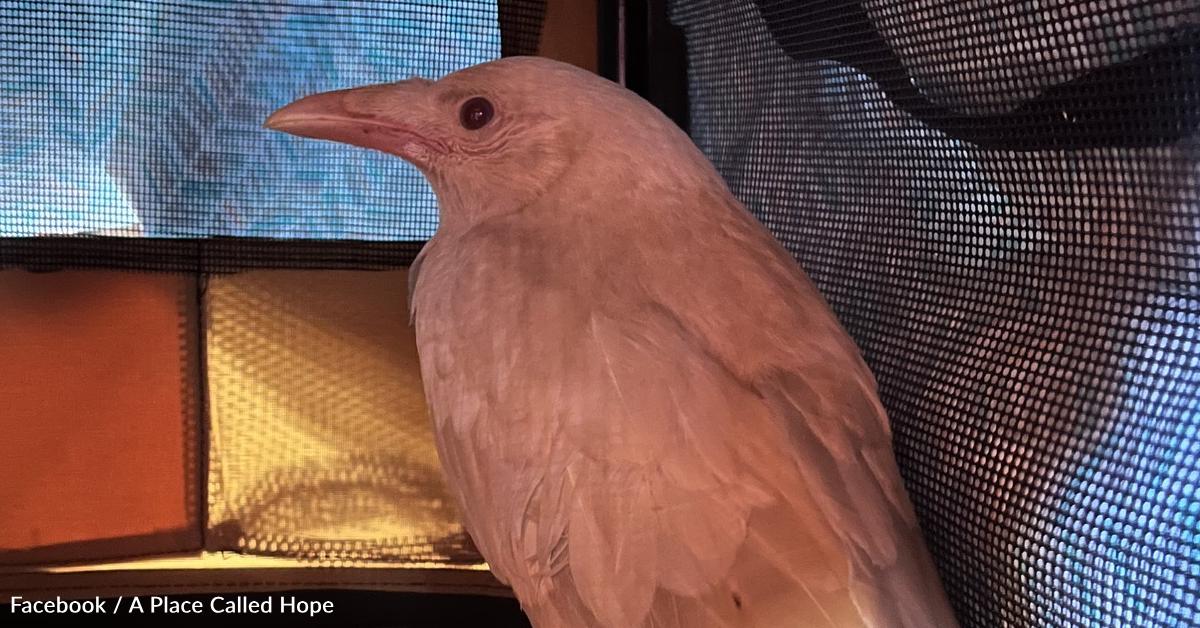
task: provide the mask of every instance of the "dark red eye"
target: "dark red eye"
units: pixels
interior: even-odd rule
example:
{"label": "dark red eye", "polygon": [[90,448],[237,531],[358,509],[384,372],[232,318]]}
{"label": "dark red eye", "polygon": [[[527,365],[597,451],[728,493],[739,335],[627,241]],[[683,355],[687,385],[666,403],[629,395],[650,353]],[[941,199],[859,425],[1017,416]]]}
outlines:
{"label": "dark red eye", "polygon": [[476,130],[486,125],[493,118],[494,112],[493,106],[486,98],[480,97],[475,97],[466,101],[462,106],[460,113],[460,121],[463,127],[469,130]]}

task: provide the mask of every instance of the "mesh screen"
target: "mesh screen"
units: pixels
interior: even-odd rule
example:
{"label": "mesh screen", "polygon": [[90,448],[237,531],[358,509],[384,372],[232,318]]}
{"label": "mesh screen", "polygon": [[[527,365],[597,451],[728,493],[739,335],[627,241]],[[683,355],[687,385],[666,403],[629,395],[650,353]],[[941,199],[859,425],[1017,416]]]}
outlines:
{"label": "mesh screen", "polygon": [[539,48],[542,26],[545,17],[546,7],[546,0],[499,0],[498,5],[498,17],[502,35],[501,48],[501,56],[536,55]]}
{"label": "mesh screen", "polygon": [[200,464],[203,448],[199,445],[201,396],[198,385],[196,280],[188,275],[126,273],[93,269],[55,273],[33,273],[17,269],[0,272],[0,565],[111,558],[152,552],[175,553],[197,549],[200,541]]}
{"label": "mesh screen", "polygon": [[[480,559],[463,533],[436,468],[405,308],[403,272],[339,272],[331,269],[394,269],[408,264],[437,224],[435,198],[419,172],[394,157],[324,142],[311,142],[260,128],[269,112],[306,93],[418,76],[434,77],[505,54],[532,54],[538,45],[545,0],[457,0],[445,2],[375,2],[364,0],[196,0],[0,1],[0,267],[52,271],[78,266],[163,271],[200,280],[203,330],[188,329],[189,362],[203,369],[198,391],[208,423],[197,437],[207,459],[190,461],[189,471],[206,476],[207,504],[189,504],[206,513],[205,547],[297,558],[338,565],[434,563],[479,566]],[[28,300],[27,290],[8,294],[17,303]],[[143,543],[133,552],[157,552]]]}
{"label": "mesh screen", "polygon": [[[160,237],[240,236],[331,239],[424,240],[436,229],[436,200],[417,170],[393,157],[323,142],[305,141],[260,128],[273,109],[307,93],[422,75],[431,78],[499,56],[501,39],[495,0],[412,2],[261,0],[227,3],[196,0],[0,1],[0,166],[0,236],[92,233]],[[507,20],[515,33],[538,32],[527,16]]]}
{"label": "mesh screen", "polygon": [[737,194],[790,249],[822,288],[876,372],[894,426],[899,459],[957,611],[966,626],[1183,626],[1200,624],[1200,274],[1200,158],[1197,109],[1200,104],[1200,2],[1097,0],[1032,3],[998,0],[816,0],[804,2],[675,0],[671,17],[688,35],[692,133]]}
{"label": "mesh screen", "polygon": [[424,400],[413,332],[405,323],[407,271],[259,271],[212,277],[205,288],[206,352],[209,426],[207,547],[306,559],[341,566],[384,560],[411,563],[483,562],[471,549],[442,478]]}

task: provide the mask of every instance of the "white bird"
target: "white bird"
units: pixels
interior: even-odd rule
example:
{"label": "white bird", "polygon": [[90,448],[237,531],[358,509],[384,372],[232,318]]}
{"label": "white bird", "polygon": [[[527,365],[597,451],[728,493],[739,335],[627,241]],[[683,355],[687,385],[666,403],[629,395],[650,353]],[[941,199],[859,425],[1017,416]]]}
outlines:
{"label": "white bird", "polygon": [[507,58],[461,70],[435,82],[417,79],[308,96],[272,114],[268,128],[381,150],[410,161],[426,175],[439,199],[440,227],[411,268],[410,292],[423,377],[442,463],[471,535],[497,577],[509,584],[537,627],[956,627],[893,456],[889,424],[868,367],[820,294],[792,258],[732,195],[708,160],[673,122],[635,94],[583,70],[543,58]]}

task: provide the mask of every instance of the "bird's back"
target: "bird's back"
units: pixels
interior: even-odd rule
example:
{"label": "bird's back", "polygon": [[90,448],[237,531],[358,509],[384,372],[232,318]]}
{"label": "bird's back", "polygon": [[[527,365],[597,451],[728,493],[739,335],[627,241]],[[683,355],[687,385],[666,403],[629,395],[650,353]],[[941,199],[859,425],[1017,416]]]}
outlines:
{"label": "bird's back", "polygon": [[[890,433],[870,375],[856,350],[812,285],[760,227],[734,207],[715,224],[680,226],[671,233],[686,241],[691,234],[722,234],[692,251],[669,255],[635,246],[613,247],[599,260],[581,242],[591,224],[566,221],[556,229],[532,228],[520,219],[502,220],[436,241],[426,253],[413,301],[422,365],[444,464],[476,542],[498,576],[511,584],[537,627],[604,627],[956,626],[893,459]],[[692,277],[683,286],[655,278]]]}

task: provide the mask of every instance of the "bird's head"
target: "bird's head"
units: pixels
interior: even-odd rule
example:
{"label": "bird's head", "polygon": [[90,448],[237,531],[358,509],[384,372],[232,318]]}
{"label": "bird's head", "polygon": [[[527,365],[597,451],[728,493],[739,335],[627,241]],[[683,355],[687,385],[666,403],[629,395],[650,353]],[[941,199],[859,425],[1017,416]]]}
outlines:
{"label": "bird's head", "polygon": [[573,165],[599,157],[605,162],[633,169],[662,151],[662,144],[691,143],[668,119],[636,95],[604,79],[564,63],[533,57],[511,57],[466,68],[434,82],[420,78],[316,94],[299,99],[271,114],[264,126],[299,136],[336,141],[389,153],[409,161],[424,173],[439,197],[443,225],[452,220],[471,221],[478,212],[500,212],[520,208],[537,199]]}

